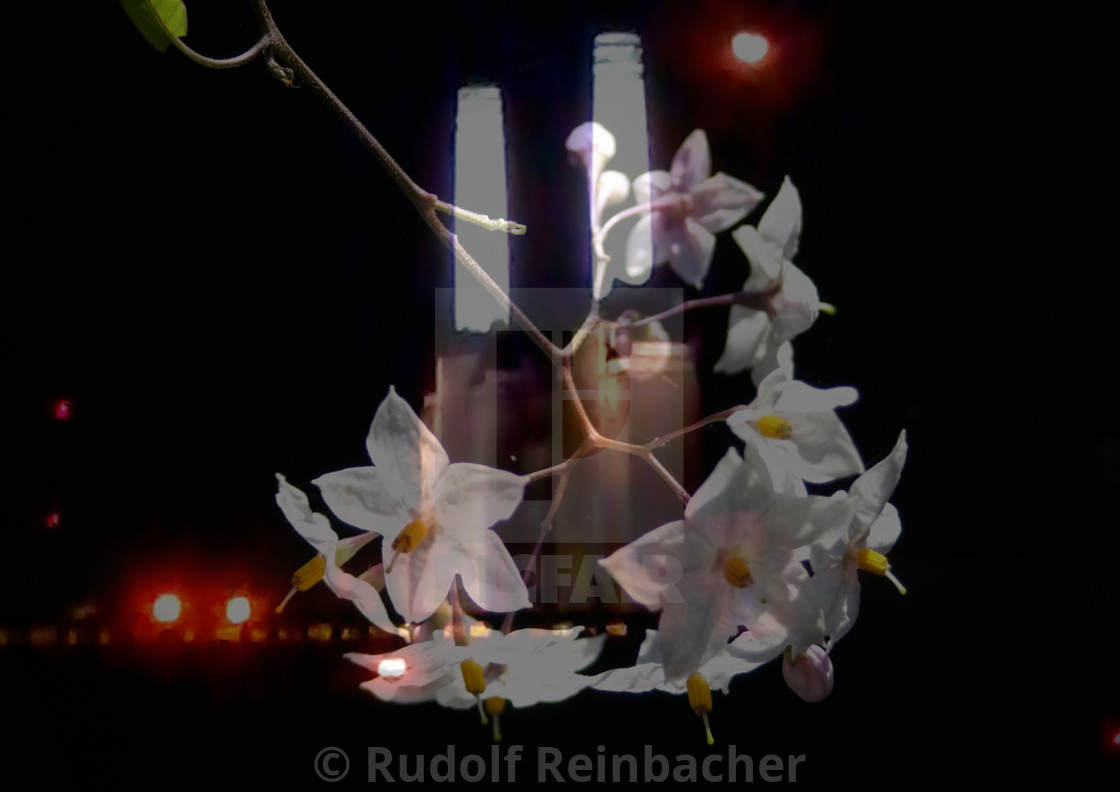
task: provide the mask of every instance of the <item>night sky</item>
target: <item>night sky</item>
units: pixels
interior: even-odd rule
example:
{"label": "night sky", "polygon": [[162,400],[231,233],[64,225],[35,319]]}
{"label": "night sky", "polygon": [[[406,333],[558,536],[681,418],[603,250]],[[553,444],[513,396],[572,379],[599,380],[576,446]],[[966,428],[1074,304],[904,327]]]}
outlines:
{"label": "night sky", "polygon": [[[740,679],[712,716],[717,738],[752,754],[807,754],[799,783],[858,780],[1096,778],[1119,767],[1102,744],[1120,724],[1120,686],[1116,677],[1118,440],[1111,383],[1116,356],[1115,123],[1116,69],[1107,55],[1115,20],[1078,2],[1026,17],[951,5],[697,2],[404,4],[380,15],[368,4],[273,3],[273,14],[289,42],[424,189],[450,196],[454,93],[465,82],[497,82],[505,91],[511,215],[530,229],[513,243],[514,288],[583,288],[589,283],[584,176],[568,163],[563,141],[590,113],[590,42],[600,30],[637,30],[645,43],[652,161],[663,169],[691,130],[707,130],[714,166],[773,195],[787,174],[800,189],[805,221],[797,262],[838,310],[795,341],[797,376],[817,386],[855,385],[862,398],[842,415],[868,465],[882,458],[905,427],[911,453],[895,498],[905,530],[890,559],[911,593],[901,598],[885,580],[865,580],[860,622],[833,653],[838,679],[832,698],[810,707],[786,690],[777,664]],[[214,593],[238,585],[275,604],[310,551],[274,505],[276,471],[306,490],[316,475],[365,462],[364,435],[390,384],[416,408],[435,380],[437,290],[451,286],[450,258],[377,164],[308,89],[285,89],[259,63],[220,73],[149,47],[116,5],[79,11],[52,39],[10,27],[8,44],[23,65],[9,73],[9,314],[6,428],[13,507],[5,522],[0,627],[66,624],[73,608],[92,602],[103,625],[129,624],[144,593],[170,581]],[[77,757],[75,776],[157,781],[222,773],[232,783],[277,779],[317,785],[311,762],[321,746],[342,745],[358,763],[348,782],[364,782],[364,747],[379,744],[423,754],[456,742],[467,754],[490,750],[472,712],[383,706],[356,688],[363,676],[337,648],[189,654],[165,645],[107,660],[108,653],[0,647],[8,698],[29,727],[0,772],[37,778],[60,757]],[[623,700],[587,693],[509,718],[506,742],[595,755],[597,744],[703,755],[700,726],[681,701],[658,695]],[[705,415],[750,400],[750,377],[711,374],[726,335],[727,311],[689,313],[680,332],[695,354]],[[249,5],[190,1],[190,45],[211,56],[234,55],[258,38]],[[769,72],[751,79],[720,69],[722,48],[739,28],[763,29],[780,48]],[[746,264],[728,234],[721,235],[703,297],[740,289]],[[355,619],[321,587],[293,605],[293,619]],[[702,463],[695,490],[732,439],[714,426],[691,439]],[[160,754],[151,719],[172,734],[183,755]],[[658,269],[651,286],[680,287],[668,268]],[[219,745],[241,740],[247,759],[233,759]],[[53,417],[58,399],[72,404],[68,421]]]}

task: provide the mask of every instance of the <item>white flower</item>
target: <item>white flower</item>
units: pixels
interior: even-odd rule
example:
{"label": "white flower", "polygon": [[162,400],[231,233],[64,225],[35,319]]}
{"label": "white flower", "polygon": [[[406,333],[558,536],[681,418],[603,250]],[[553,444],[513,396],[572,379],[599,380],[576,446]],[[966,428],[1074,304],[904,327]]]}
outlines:
{"label": "white flower", "polygon": [[632,191],[637,205],[649,204],[650,212],[639,221],[631,231],[627,245],[626,278],[635,284],[647,281],[653,266],[667,262],[681,279],[697,288],[701,288],[709,268],[715,241],[714,235],[735,225],[761,201],[763,195],[752,186],[721,172],[712,177],[710,151],[705,133],[698,129],[688,136],[674,157],[670,171],[652,171],[635,178]]}
{"label": "white flower", "polygon": [[392,558],[385,564],[385,581],[391,599],[398,612],[409,622],[421,621],[431,615],[445,598],[457,574],[472,600],[487,611],[506,612],[531,606],[524,582],[505,545],[489,527],[511,516],[521,501],[528,478],[477,464],[449,462],[443,447],[392,387],[375,415],[365,446],[375,466],[350,468],[325,475],[315,480],[332,512],[351,525],[392,539]]}
{"label": "white flower", "polygon": [[687,695],[691,709],[703,719],[709,745],[715,743],[707,717],[712,710],[711,688],[715,688],[726,694],[733,676],[752,671],[768,662],[782,652],[781,645],[775,644],[765,652],[757,651],[758,646],[752,646],[746,651],[741,651],[741,645],[754,640],[744,633],[729,644],[725,644],[716,654],[686,679],[667,680],[662,662],[661,643],[656,630],[647,630],[634,666],[609,670],[594,677],[591,686],[595,689],[610,692],[623,692],[640,693],[657,690],[675,695]]}
{"label": "white flower", "polygon": [[589,685],[593,678],[576,673],[597,659],[606,635],[577,639],[583,628],[577,627],[564,630],[524,629],[504,635],[475,622],[470,629],[470,644],[458,646],[451,636],[451,627],[435,633],[430,642],[415,644],[398,651],[379,655],[346,654],[345,658],[376,672],[386,658],[402,661],[403,673],[378,677],[362,684],[362,688],[385,701],[410,702],[434,700],[446,707],[463,709],[478,705],[485,724],[487,713],[494,721],[494,737],[500,739],[498,720],[507,702],[516,707],[526,707],[539,703],[565,700]]}
{"label": "white flower", "polygon": [[783,352],[782,347],[797,335],[811,327],[822,307],[815,284],[791,262],[797,251],[801,229],[801,203],[796,189],[787,177],[756,228],[744,225],[731,234],[750,262],[751,271],[743,287],[743,291],[764,291],[779,281],[782,287],[771,300],[770,312],[739,305],[732,305],[725,349],[715,366],[715,371],[732,374],[752,368],[752,380],[757,384],[779,365],[780,355],[791,356],[792,352]]}
{"label": "white flower", "polygon": [[786,472],[809,483],[823,483],[864,471],[858,450],[835,412],[837,408],[855,403],[859,395],[853,387],[819,389],[792,379],[783,371],[776,369],[761,382],[756,397],[747,408],[736,412],[727,418],[727,424],[748,446],[756,450],[776,480]]}
{"label": "white flower", "polygon": [[[822,637],[823,621],[817,601],[805,592],[809,572],[795,559],[795,549],[821,542],[833,544],[833,535],[846,528],[856,505],[845,500],[775,493],[766,471],[750,468],[732,448],[689,502],[683,520],[659,527],[600,562],[633,599],[662,614],[658,625],[666,681],[684,678],[717,655],[743,625],[765,645],[792,646],[797,654]],[[670,558],[681,571],[679,582],[659,576]]]}
{"label": "white flower", "polygon": [[890,571],[891,567],[886,556],[900,536],[901,525],[897,510],[888,502],[900,478],[907,454],[906,432],[902,431],[890,455],[867,471],[854,482],[849,493],[838,492],[832,499],[851,502],[855,508],[849,525],[830,545],[822,544],[811,548],[809,560],[814,572],[812,582],[818,598],[824,608],[826,632],[832,642],[839,640],[851,629],[858,614],[860,599],[859,569],[889,578],[903,594],[906,590]]}
{"label": "white flower", "polygon": [[304,573],[305,580],[296,586],[302,589],[308,588],[322,576],[330,590],[339,597],[352,601],[371,623],[389,633],[398,634],[398,629],[391,621],[378,593],[366,579],[352,576],[341,569],[340,565],[353,556],[368,539],[364,534],[341,541],[330,527],[327,516],[312,511],[305,493],[289,484],[282,475],[277,474],[279,488],[275,499],[292,526],[319,552],[317,559],[324,559],[318,564],[305,565],[297,574],[298,579],[305,568],[311,568],[310,574]]}
{"label": "white flower", "polygon": [[[687,692],[687,681],[681,678],[666,680],[657,630],[648,629],[633,666],[608,670],[593,677],[591,685],[593,689],[611,692],[624,692],[641,693],[654,689],[673,694],[683,694]],[[748,657],[731,651],[733,642],[724,647],[697,670],[711,687],[728,694],[731,680],[734,676],[752,671],[781,654],[782,647],[776,645],[768,658],[761,660],[761,655]]]}

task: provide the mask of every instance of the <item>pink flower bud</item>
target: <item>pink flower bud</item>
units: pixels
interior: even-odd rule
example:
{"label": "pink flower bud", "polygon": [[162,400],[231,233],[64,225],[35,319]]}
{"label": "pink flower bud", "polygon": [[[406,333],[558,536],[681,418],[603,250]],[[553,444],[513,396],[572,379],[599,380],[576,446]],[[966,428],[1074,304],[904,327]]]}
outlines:
{"label": "pink flower bud", "polygon": [[831,693],[834,682],[833,666],[826,652],[820,646],[812,645],[791,664],[787,655],[783,655],[783,675],[790,688],[805,701],[816,702],[823,700]]}

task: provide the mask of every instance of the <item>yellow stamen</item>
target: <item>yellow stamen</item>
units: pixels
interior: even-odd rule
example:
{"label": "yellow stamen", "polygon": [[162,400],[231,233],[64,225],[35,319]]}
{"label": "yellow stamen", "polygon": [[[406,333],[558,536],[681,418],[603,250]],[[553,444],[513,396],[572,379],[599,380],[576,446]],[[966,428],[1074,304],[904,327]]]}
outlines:
{"label": "yellow stamen", "polygon": [[318,582],[323,579],[325,573],[326,563],[326,558],[321,555],[317,555],[304,565],[297,569],[292,578],[292,586],[301,591],[306,591]]}
{"label": "yellow stamen", "polygon": [[485,711],[492,717],[492,737],[494,742],[501,742],[502,738],[500,727],[500,715],[503,713],[506,706],[506,700],[500,696],[492,696],[483,700]]}
{"label": "yellow stamen", "polygon": [[483,669],[479,663],[471,659],[468,659],[461,662],[460,666],[464,682],[465,687],[468,693],[478,696],[484,691],[486,686]]}
{"label": "yellow stamen", "polygon": [[836,314],[837,310],[835,306],[829,303],[825,302],[818,302],[818,310],[821,312],[831,316]]}
{"label": "yellow stamen", "polygon": [[686,685],[689,703],[695,714],[702,718],[705,728],[707,743],[710,745],[714,744],[714,738],[711,732],[707,714],[713,709],[710,687],[699,673],[694,673],[686,680]]}
{"label": "yellow stamen", "polygon": [[886,556],[865,547],[858,550],[856,554],[856,563],[860,569],[882,576],[886,577],[894,584],[901,594],[906,594],[907,590],[895,576],[890,572],[891,566]]}
{"label": "yellow stamen", "polygon": [[274,612],[280,613],[297,591],[306,591],[324,578],[326,564],[326,558],[321,555],[317,555],[294,572],[291,582],[292,587]]}
{"label": "yellow stamen", "polygon": [[792,438],[793,431],[790,423],[784,419],[772,414],[761,417],[754,422],[757,429],[764,436],[773,439],[780,439],[787,440]]}
{"label": "yellow stamen", "polygon": [[391,548],[394,552],[389,562],[385,567],[385,573],[390,573],[400,553],[408,553],[416,549],[428,533],[428,528],[424,521],[418,519],[408,524],[397,536],[391,544]]}
{"label": "yellow stamen", "polygon": [[414,520],[403,529],[394,540],[391,545],[391,549],[395,551],[408,553],[414,550],[420,543],[428,533],[427,527],[423,520]]}
{"label": "yellow stamen", "polygon": [[865,547],[858,550],[856,556],[856,560],[860,569],[880,575],[885,575],[890,566],[886,556],[869,548]]}
{"label": "yellow stamen", "polygon": [[486,685],[483,669],[480,664],[470,658],[459,663],[467,692],[475,696],[481,720],[485,726],[488,722],[481,697]]}
{"label": "yellow stamen", "polygon": [[753,581],[746,562],[743,558],[737,556],[726,560],[724,568],[724,576],[726,580],[734,586],[741,588],[749,586]]}

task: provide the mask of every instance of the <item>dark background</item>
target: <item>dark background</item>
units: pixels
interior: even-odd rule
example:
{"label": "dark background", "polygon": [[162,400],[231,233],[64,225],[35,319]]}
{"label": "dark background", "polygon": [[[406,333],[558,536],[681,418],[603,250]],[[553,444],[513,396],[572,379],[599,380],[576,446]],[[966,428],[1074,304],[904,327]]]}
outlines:
{"label": "dark background", "polygon": [[[1116,679],[1118,434],[1110,385],[1115,366],[1115,125],[1108,112],[1118,87],[1108,48],[1115,20],[1086,3],[1067,3],[1033,14],[970,10],[966,4],[702,3],[407,4],[386,13],[355,4],[276,3],[272,11],[290,43],[424,188],[449,196],[454,90],[471,79],[499,82],[506,94],[513,216],[531,229],[514,247],[514,286],[578,288],[587,284],[582,175],[566,162],[565,136],[590,114],[588,67],[593,36],[603,29],[637,29],[645,43],[653,164],[664,168],[692,128],[707,129],[715,166],[772,194],[789,173],[806,207],[799,264],[839,310],[796,341],[798,376],[818,386],[856,385],[862,399],[843,416],[869,465],[885,455],[901,427],[910,432],[910,457],[895,499],[905,531],[891,559],[911,593],[901,598],[886,581],[866,580],[859,624],[833,653],[838,683],[828,701],[808,706],[785,689],[777,664],[740,678],[712,715],[717,744],[752,754],[806,754],[797,781],[1095,779],[1118,768],[1108,737],[1120,724],[1120,687]],[[488,752],[486,735],[471,712],[381,705],[356,688],[364,673],[340,658],[347,645],[214,645],[151,641],[31,647],[25,637],[35,624],[128,635],[149,592],[171,583],[218,600],[241,587],[271,606],[310,552],[274,506],[276,470],[302,487],[322,472],[363,463],[367,425],[390,383],[415,406],[434,382],[433,289],[451,286],[450,260],[400,193],[308,89],[284,89],[259,63],[220,73],[151,49],[115,5],[10,29],[8,189],[9,277],[7,410],[9,514],[4,522],[0,623],[14,638],[0,650],[5,713],[21,736],[4,741],[2,774],[31,780],[104,778],[126,786],[198,781],[318,783],[311,764],[320,748],[335,744],[351,754],[351,783],[363,782],[366,745],[415,754]],[[638,750],[704,755],[699,724],[680,700],[657,694],[619,699],[591,693],[510,715],[506,742],[589,754]],[[688,315],[684,337],[696,351],[706,413],[750,399],[750,378],[708,374],[723,345],[726,311]],[[257,40],[249,5],[191,2],[189,44],[208,55],[233,55]],[[768,75],[751,80],[720,70],[718,54],[740,25],[764,29],[782,48]],[[320,586],[289,606],[290,624],[357,621]],[[740,288],[742,257],[722,236],[704,295]],[[695,436],[708,471],[731,437],[716,426]],[[72,419],[53,420],[55,400],[72,400]],[[680,285],[662,268],[653,285]],[[82,621],[72,611],[87,603],[98,609]]]}

